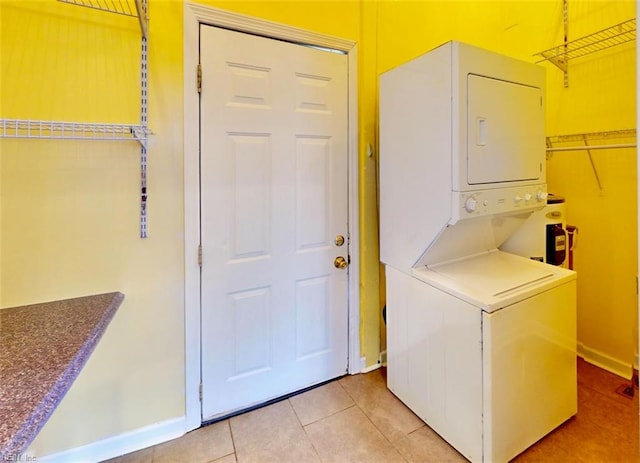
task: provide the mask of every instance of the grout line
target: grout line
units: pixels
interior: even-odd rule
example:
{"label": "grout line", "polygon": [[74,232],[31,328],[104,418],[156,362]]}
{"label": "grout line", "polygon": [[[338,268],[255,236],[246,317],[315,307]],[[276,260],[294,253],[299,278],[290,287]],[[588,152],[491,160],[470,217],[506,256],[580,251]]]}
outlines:
{"label": "grout line", "polygon": [[[382,431],[372,420],[370,416],[358,405],[362,413],[366,418],[373,426],[377,430],[384,440],[388,442],[389,444],[402,459],[403,461],[408,462],[404,455],[400,452],[399,448],[394,444],[395,443],[388,438]],[[406,437],[407,435],[402,436]]]}
{"label": "grout line", "polygon": [[350,405],[342,409],[333,412],[328,415],[306,424],[307,425],[302,425],[303,428],[307,428],[305,427],[319,422],[336,415],[349,409],[354,407],[358,405],[355,402]]}
{"label": "grout line", "polygon": [[234,457],[237,463],[237,450],[234,437],[233,435],[233,431],[231,425],[231,420],[227,418],[227,424],[229,432],[229,433],[232,443]]}
{"label": "grout line", "polygon": [[294,413],[299,424],[303,432],[318,458],[319,462],[323,462],[323,460],[320,454],[313,441],[307,432],[305,425],[303,425],[297,412],[291,401],[292,397],[291,397],[287,399],[287,400]]}
{"label": "grout line", "polygon": [[295,407],[291,401],[291,397],[287,399],[287,401],[292,409],[297,420],[301,427],[305,428],[304,427],[298,414]]}
{"label": "grout line", "polygon": [[292,397],[288,399],[293,410],[300,424],[304,428],[310,425],[318,422],[335,415],[352,407],[356,405],[355,401],[342,386],[339,381],[339,379],[335,379],[335,380],[328,383],[322,385],[319,389],[332,383],[335,382],[340,386],[342,390],[352,402],[350,405],[343,408],[339,410],[334,411],[327,415],[305,424],[302,423],[295,408],[295,407],[291,401]]}
{"label": "grout line", "polygon": [[[402,459],[402,460],[406,462],[408,461],[398,448],[382,431],[372,420],[370,416],[366,412],[360,405],[354,396],[349,393],[341,384],[346,393],[351,397],[355,404],[364,416],[372,425],[378,432],[382,436],[384,440],[388,442],[391,446]],[[407,436],[411,433],[408,434],[404,434],[403,438]],[[388,389],[386,390],[391,393]],[[386,380],[385,385],[386,387]]]}
{"label": "grout line", "polygon": [[318,458],[319,461],[322,462],[324,461],[321,456],[319,451],[316,447],[313,441],[307,432],[304,426],[302,426],[302,429],[306,437]]}
{"label": "grout line", "polygon": [[230,455],[234,455],[234,459],[236,462],[237,463],[237,459],[234,452],[221,456],[211,460],[208,460],[204,463],[213,463],[229,456]]}

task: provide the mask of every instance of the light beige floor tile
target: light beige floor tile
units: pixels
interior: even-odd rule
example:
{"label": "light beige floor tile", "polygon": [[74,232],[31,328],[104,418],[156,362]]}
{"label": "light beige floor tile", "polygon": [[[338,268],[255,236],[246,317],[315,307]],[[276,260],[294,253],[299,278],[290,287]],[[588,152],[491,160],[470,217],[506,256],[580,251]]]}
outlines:
{"label": "light beige floor tile", "polygon": [[466,463],[467,460],[428,426],[423,426],[393,443],[394,447],[399,451],[408,462],[413,463],[433,462],[434,463]]}
{"label": "light beige floor tile", "polygon": [[[631,384],[630,380],[616,375],[578,358],[577,362],[578,376],[578,384],[601,393],[618,402],[625,404],[631,399],[626,398],[615,392],[618,387],[622,385]],[[637,387],[634,392],[638,393]]]}
{"label": "light beige floor tile", "polygon": [[421,420],[394,395],[388,390],[383,368],[369,373],[350,376],[341,379],[340,383],[357,404],[386,438],[393,442],[406,436],[426,424]]}
{"label": "light beige floor tile", "polygon": [[389,463],[406,461],[391,444],[376,428],[358,407],[352,407],[321,420],[305,426],[305,430],[324,463]]}
{"label": "light beige floor tile", "polygon": [[290,398],[289,400],[295,412],[303,426],[324,418],[354,405],[354,401],[352,399],[338,382],[335,381]]}
{"label": "light beige floor tile", "polygon": [[618,438],[610,433],[604,432],[598,424],[583,418],[579,412],[577,416],[565,423],[545,438],[569,454],[577,461],[583,463],[638,463],[637,443],[632,443]]}
{"label": "light beige floor tile", "polygon": [[[114,459],[108,463],[192,462],[235,463],[320,462],[356,463],[360,461],[367,463],[405,461],[412,463],[464,462],[463,457],[427,427],[386,388],[385,369],[370,373],[350,376],[282,402],[194,431],[179,439]],[[638,396],[630,400],[615,393],[615,388],[624,383],[624,379],[580,360],[578,366],[579,390],[579,414],[514,459],[512,463],[635,463],[640,461],[638,453]],[[234,453],[232,434],[238,450]],[[308,423],[303,429],[299,422]]]}
{"label": "light beige floor tile", "polygon": [[153,459],[154,450],[153,446],[145,449],[127,454],[116,458],[105,461],[104,463],[151,463]]}
{"label": "light beige floor tile", "polygon": [[544,438],[523,452],[512,460],[511,463],[581,463],[576,456],[559,447],[550,440],[545,438]]}
{"label": "light beige floor tile", "polygon": [[585,419],[597,424],[602,429],[616,438],[635,442],[639,442],[638,437],[639,421],[637,399],[633,400],[622,397],[623,401],[615,400],[609,395],[602,394],[590,388],[581,387],[583,399],[579,403],[578,410],[578,414]]}
{"label": "light beige floor tile", "polygon": [[217,423],[194,430],[181,437],[159,445],[155,447],[154,458],[154,463],[174,463],[180,461],[188,461],[191,463],[205,463],[228,455],[234,452],[233,442],[230,433],[228,419]]}
{"label": "light beige floor tile", "polygon": [[236,458],[239,463],[266,463],[288,462],[295,463],[303,462],[308,463],[321,462],[309,439],[305,433],[289,401],[285,400],[235,417],[230,420],[232,433],[236,450]]}

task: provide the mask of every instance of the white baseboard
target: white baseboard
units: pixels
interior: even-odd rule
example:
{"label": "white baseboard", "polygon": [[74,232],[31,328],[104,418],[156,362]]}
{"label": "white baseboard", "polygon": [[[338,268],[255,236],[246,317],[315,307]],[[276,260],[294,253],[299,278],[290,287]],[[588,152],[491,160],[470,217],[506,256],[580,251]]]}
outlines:
{"label": "white baseboard", "polygon": [[57,453],[44,456],[36,456],[38,462],[73,463],[87,462],[91,463],[105,460],[136,451],[180,437],[186,433],[186,417],[179,417],[144,427],[83,446]]}
{"label": "white baseboard", "polygon": [[380,361],[368,367],[366,365],[366,358],[361,356],[360,361],[360,373],[367,373],[375,370],[381,367]]}
{"label": "white baseboard", "polygon": [[368,373],[375,370],[380,368],[382,365],[379,363],[375,363],[377,364],[374,364],[361,370],[361,373]]}
{"label": "white baseboard", "polygon": [[382,350],[379,357],[379,363],[384,367],[388,366],[387,365],[387,352],[386,350]]}
{"label": "white baseboard", "polygon": [[626,379],[631,379],[633,372],[633,367],[630,363],[626,363],[594,349],[584,346],[582,343],[578,343],[577,349],[578,355],[588,362]]}

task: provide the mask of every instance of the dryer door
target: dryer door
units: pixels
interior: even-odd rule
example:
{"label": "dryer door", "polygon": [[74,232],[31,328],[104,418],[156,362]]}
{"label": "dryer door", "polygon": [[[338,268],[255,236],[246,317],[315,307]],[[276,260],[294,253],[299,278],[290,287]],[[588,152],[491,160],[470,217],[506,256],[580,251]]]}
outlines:
{"label": "dryer door", "polygon": [[545,149],[542,89],[477,75],[469,74],[467,78],[467,180],[470,185],[528,180],[542,180]]}

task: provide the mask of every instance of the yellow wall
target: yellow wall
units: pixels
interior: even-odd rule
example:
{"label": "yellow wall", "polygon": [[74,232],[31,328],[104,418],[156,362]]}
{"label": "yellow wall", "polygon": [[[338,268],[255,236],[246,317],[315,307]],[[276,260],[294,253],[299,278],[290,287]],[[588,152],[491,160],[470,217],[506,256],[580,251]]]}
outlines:
{"label": "yellow wall", "polygon": [[[569,223],[577,225],[581,231],[575,257],[575,268],[578,272],[578,338],[585,356],[623,374],[629,374],[637,343],[637,298],[635,294],[637,217],[635,149],[593,152],[604,188],[602,194],[598,191],[586,152],[556,153],[547,164],[549,191],[566,197]],[[459,40],[531,62],[535,53],[562,43],[563,26],[561,1],[418,1],[378,1],[378,74],[385,71],[448,40]],[[575,61],[570,64],[570,87],[565,90],[561,72],[551,64],[543,64],[547,71],[546,123],[548,135],[556,135],[635,128],[635,49],[633,43]],[[635,17],[635,2],[600,2],[569,0],[569,41]]]}

